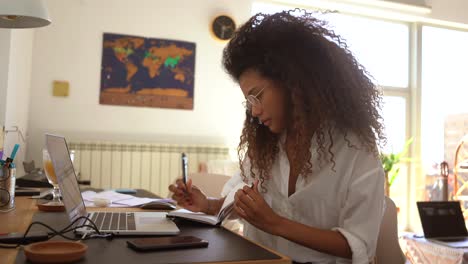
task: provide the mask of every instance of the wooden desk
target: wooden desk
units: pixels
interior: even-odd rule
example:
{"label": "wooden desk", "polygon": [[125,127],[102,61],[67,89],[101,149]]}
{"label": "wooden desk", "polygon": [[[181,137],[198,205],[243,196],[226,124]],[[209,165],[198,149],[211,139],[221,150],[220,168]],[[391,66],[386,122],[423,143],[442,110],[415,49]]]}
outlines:
{"label": "wooden desk", "polygon": [[[16,209],[7,213],[0,213],[0,233],[19,232],[25,232],[27,228],[31,222],[33,215],[37,210],[36,201],[32,199],[30,199],[23,197],[16,197],[15,200]],[[0,263],[5,263],[7,264],[14,263],[18,250],[0,248]]]}
{"label": "wooden desk", "polygon": [[[0,213],[0,233],[17,232],[25,232],[32,220],[34,214],[38,212],[36,204],[36,200],[23,197],[16,197],[16,209],[7,213]],[[251,263],[263,263],[282,264],[291,263],[291,260],[287,257],[274,251],[260,245],[258,245],[282,258],[274,260],[257,261],[259,260],[253,261],[229,262],[229,264],[236,263],[242,263],[246,264]],[[10,249],[0,249],[0,263],[4,264],[14,264],[18,250]],[[104,210],[113,211],[128,211],[128,208],[87,208],[91,211],[99,210],[100,211]],[[142,211],[142,209],[132,208],[132,211]],[[217,262],[220,263],[228,263],[226,262]]]}

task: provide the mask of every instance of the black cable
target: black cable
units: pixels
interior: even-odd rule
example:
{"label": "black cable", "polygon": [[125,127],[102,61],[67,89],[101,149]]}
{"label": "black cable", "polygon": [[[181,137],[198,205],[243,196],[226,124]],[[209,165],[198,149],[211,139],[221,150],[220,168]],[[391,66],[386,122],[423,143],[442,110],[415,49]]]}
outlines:
{"label": "black cable", "polygon": [[[94,230],[98,235],[97,237],[101,237],[103,236],[95,224],[91,219],[86,216],[80,216],[74,220],[67,226],[59,231],[56,230],[48,225],[41,222],[32,222],[28,227],[21,240],[18,244],[14,245],[4,245],[0,244],[0,248],[9,248],[11,249],[16,248],[24,244],[26,244],[27,240],[27,235],[31,229],[35,225],[39,225],[43,226],[52,231],[52,234],[49,233],[50,236],[46,239],[48,240],[58,235],[65,239],[75,241],[82,240],[81,238],[72,238],[65,235],[64,234],[71,231],[74,231],[79,228],[88,227]],[[78,226],[72,227],[75,223],[83,219],[88,220],[90,224],[86,223]],[[91,239],[97,236],[92,236],[84,239]],[[109,235],[104,235],[105,238]]]}
{"label": "black cable", "polygon": [[[63,228],[60,232],[64,233],[75,230],[75,229],[83,227],[89,227],[91,228],[99,234],[100,234],[100,232],[95,224],[91,219],[86,216],[80,216],[70,223],[67,227]],[[85,225],[79,226],[69,229],[71,227],[78,221],[82,219],[85,219],[89,221],[92,225],[93,226]],[[85,224],[87,223],[86,221]]]}

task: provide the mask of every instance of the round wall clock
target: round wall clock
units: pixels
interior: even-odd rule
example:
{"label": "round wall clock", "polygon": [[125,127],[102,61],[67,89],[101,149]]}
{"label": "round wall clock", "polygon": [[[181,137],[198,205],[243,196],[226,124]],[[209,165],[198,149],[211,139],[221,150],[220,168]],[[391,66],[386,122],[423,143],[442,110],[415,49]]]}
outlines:
{"label": "round wall clock", "polygon": [[233,35],[235,31],[236,27],[234,20],[230,17],[226,15],[218,15],[213,21],[211,25],[211,31],[216,39],[224,41],[229,40]]}

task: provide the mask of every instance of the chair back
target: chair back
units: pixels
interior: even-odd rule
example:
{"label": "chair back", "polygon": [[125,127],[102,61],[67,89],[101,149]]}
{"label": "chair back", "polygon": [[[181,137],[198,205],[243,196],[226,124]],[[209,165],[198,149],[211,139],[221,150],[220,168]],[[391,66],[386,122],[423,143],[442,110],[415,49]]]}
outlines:
{"label": "chair back", "polygon": [[381,224],[377,243],[376,256],[376,264],[404,264],[406,260],[405,256],[402,251],[400,247],[398,236],[397,213],[397,209],[394,202],[388,197],[385,197],[385,201],[386,203],[384,215]]}
{"label": "chair back", "polygon": [[231,177],[226,175],[221,174],[203,173],[191,173],[187,176],[192,179],[193,184],[201,189],[207,196],[212,197],[220,198],[222,190],[224,185]]}

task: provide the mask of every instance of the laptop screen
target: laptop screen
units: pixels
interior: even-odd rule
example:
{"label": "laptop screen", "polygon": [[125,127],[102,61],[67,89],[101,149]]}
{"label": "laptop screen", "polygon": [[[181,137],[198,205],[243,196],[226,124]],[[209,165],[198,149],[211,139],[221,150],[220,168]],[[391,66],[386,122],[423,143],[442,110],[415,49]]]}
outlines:
{"label": "laptop screen", "polygon": [[70,156],[66,141],[64,137],[46,134],[46,145],[52,161],[57,178],[64,205],[69,216],[70,222],[74,221],[78,217],[87,215],[85,206],[82,198],[81,193]]}
{"label": "laptop screen", "polygon": [[461,209],[460,202],[456,201],[432,201],[430,202],[417,202],[418,209],[425,237],[428,238],[447,237],[464,236],[468,235]]}

